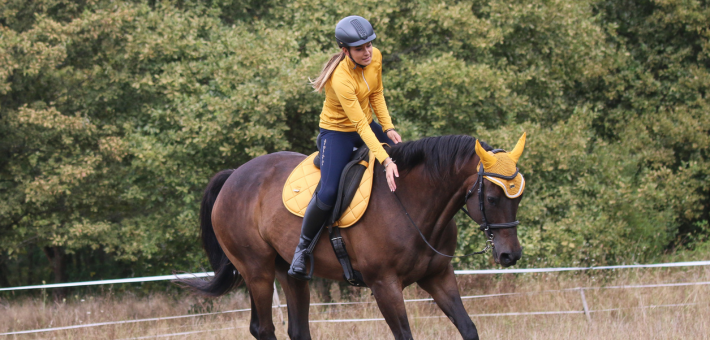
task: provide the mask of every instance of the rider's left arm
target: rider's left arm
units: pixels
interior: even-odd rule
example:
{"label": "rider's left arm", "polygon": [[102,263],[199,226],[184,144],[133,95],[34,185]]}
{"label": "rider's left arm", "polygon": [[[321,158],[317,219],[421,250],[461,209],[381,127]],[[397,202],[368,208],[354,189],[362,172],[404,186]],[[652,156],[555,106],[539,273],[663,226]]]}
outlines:
{"label": "rider's left arm", "polygon": [[384,97],[383,93],[382,70],[382,62],[381,64],[382,57],[381,52],[377,49],[373,49],[373,53],[377,54],[375,57],[380,60],[379,67],[377,71],[377,84],[373,91],[369,94],[369,99],[375,114],[377,117],[379,122],[383,129],[383,132],[394,128]]}

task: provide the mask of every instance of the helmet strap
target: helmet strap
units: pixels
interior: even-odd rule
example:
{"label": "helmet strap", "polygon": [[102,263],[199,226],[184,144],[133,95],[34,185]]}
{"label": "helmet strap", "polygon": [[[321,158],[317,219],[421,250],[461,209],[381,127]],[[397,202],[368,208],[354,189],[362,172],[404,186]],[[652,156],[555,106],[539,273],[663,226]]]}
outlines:
{"label": "helmet strap", "polygon": [[356,62],[352,57],[350,51],[350,46],[347,46],[348,53],[347,54],[348,56],[356,66],[354,69],[358,66],[359,66],[364,69],[366,66],[367,65],[362,65]]}

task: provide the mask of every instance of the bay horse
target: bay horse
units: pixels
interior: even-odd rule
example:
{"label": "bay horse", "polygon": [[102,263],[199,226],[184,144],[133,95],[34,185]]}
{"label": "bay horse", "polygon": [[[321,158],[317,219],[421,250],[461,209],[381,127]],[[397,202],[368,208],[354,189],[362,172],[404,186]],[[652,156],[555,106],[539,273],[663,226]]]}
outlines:
{"label": "bay horse", "polygon": [[[371,200],[367,211],[357,223],[341,231],[351,257],[353,268],[360,271],[395,339],[413,339],[401,291],[414,282],[431,295],[436,303],[457,328],[464,339],[478,339],[478,331],[463,306],[450,258],[436,254],[422,239],[414,224],[433,247],[444,254],[453,254],[457,243],[457,227],[453,220],[454,214],[464,206],[468,207],[472,218],[480,224],[486,220],[510,227],[483,231],[493,237],[493,257],[496,262],[506,267],[515,264],[523,252],[517,236],[516,215],[522,195],[510,200],[500,187],[487,179],[479,181],[484,190],[480,195],[471,194],[483,170],[476,171],[480,161],[494,161],[490,146],[470,136],[441,136],[400,143],[391,147],[388,154],[396,161],[400,173],[395,194],[390,191],[381,164],[375,165]],[[196,279],[180,281],[204,295],[217,296],[223,295],[244,281],[249,292],[251,301],[250,333],[257,339],[276,339],[272,315],[273,279],[278,279],[286,295],[288,314],[288,334],[291,339],[311,339],[309,327],[309,284],[286,275],[298,241],[302,219],[289,212],[282,203],[282,189],[289,174],[306,156],[291,152],[277,152],[252,159],[238,168],[219,172],[210,181],[204,193],[200,211],[202,243],[215,274],[211,282]],[[323,236],[314,249],[315,275],[324,278],[343,281],[343,271],[327,238]],[[516,164],[524,146],[524,134],[511,154]],[[403,207],[412,219],[406,217]]]}

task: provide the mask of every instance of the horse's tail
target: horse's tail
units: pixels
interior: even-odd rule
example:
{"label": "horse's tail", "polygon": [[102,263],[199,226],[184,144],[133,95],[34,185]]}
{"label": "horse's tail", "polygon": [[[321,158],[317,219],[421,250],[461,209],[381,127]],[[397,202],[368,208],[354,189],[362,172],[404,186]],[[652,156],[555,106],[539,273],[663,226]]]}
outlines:
{"label": "horse's tail", "polygon": [[178,280],[178,282],[204,295],[213,296],[220,296],[225,294],[238,285],[241,281],[241,276],[228,258],[218,242],[213,227],[211,217],[214,204],[218,195],[224,184],[234,170],[229,169],[220,171],[210,181],[204,192],[200,210],[201,232],[202,245],[208,256],[212,268],[215,273],[214,278],[209,281],[205,281],[198,279],[192,279]]}

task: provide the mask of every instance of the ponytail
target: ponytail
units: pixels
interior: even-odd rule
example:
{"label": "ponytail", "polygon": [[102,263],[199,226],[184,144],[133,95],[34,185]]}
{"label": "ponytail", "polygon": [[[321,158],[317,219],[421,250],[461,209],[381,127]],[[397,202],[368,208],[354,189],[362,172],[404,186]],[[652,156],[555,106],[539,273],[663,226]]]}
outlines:
{"label": "ponytail", "polygon": [[335,69],[339,64],[346,56],[345,52],[341,51],[333,55],[328,62],[324,65],[322,70],[318,77],[314,80],[309,81],[312,87],[313,87],[315,92],[321,92],[325,86],[326,83],[330,78]]}

